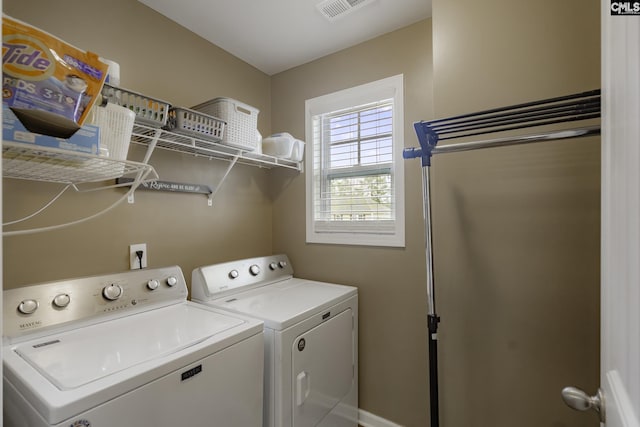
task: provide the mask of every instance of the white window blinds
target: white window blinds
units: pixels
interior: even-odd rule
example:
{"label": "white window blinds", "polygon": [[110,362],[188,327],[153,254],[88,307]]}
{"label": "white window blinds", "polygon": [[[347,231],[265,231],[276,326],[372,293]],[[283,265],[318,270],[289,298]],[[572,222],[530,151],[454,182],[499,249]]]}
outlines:
{"label": "white window blinds", "polygon": [[[311,141],[311,149],[312,165],[309,171],[312,179],[310,204],[308,199],[308,241],[340,243],[373,244],[400,246],[397,234],[401,234],[401,245],[404,245],[404,232],[397,229],[404,224],[403,209],[398,207],[403,198],[397,196],[402,190],[402,176],[398,176],[402,161],[400,153],[402,148],[399,129],[402,122],[398,123],[398,111],[402,112],[396,96],[388,96],[394,92],[387,89],[379,93],[375,101],[358,104],[351,104],[343,108],[333,109],[333,104],[319,114],[308,114],[308,133],[307,142]],[[354,96],[353,101],[362,101],[362,96]],[[343,93],[338,98],[347,103]],[[367,92],[368,98],[376,94]]]}

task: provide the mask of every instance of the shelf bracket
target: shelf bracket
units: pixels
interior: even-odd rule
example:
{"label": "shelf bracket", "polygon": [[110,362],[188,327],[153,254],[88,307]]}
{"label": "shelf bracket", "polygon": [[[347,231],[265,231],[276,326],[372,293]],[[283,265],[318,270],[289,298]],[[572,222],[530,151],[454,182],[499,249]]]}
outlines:
{"label": "shelf bracket", "polygon": [[209,195],[209,200],[208,205],[212,207],[213,201],[213,199],[221,187],[223,183],[226,179],[230,172],[237,162],[239,158],[239,156],[235,156],[229,165],[220,181],[213,192]]}
{"label": "shelf bracket", "polygon": [[154,150],[163,131],[162,129],[156,129],[153,136],[151,141],[148,145],[148,147],[144,158],[142,162],[142,163],[147,164],[148,164],[150,158]]}

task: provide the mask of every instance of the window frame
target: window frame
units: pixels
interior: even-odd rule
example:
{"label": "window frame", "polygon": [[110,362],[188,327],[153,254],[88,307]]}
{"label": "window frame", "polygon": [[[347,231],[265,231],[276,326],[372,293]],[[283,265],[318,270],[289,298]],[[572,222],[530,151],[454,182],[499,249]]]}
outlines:
{"label": "window frame", "polygon": [[[404,171],[402,152],[404,145],[404,115],[403,94],[404,88],[403,75],[401,74],[306,100],[305,105],[306,153],[305,165],[306,197],[306,243],[313,243],[398,247],[405,247]],[[318,176],[320,164],[315,160],[316,152],[314,137],[314,121],[318,115],[356,108],[391,98],[393,107],[392,138],[392,161],[389,166],[392,177],[393,210],[396,218],[385,222],[379,221],[372,226],[366,221],[324,221],[315,219],[315,180],[320,179]],[[373,169],[382,169],[379,165]]]}

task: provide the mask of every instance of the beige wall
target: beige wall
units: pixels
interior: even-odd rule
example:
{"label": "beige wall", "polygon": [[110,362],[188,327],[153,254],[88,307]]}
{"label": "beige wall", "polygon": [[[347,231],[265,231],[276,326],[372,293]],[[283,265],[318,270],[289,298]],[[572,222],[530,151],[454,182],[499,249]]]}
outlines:
{"label": "beige wall", "polygon": [[[567,385],[576,385],[594,393],[599,384],[599,254],[600,150],[599,137],[442,156],[433,161],[434,238],[439,307],[443,320],[441,330],[442,419],[445,426],[598,426],[597,417],[568,410],[560,400],[560,390]],[[435,0],[433,7],[434,37],[434,103],[436,116],[445,116],[600,88],[599,4],[598,0],[536,1],[491,0],[480,2],[461,0]]]}
{"label": "beige wall", "polygon": [[[438,313],[443,317],[440,332],[441,426],[482,427],[596,426],[596,417],[574,412],[563,406],[559,396],[563,385],[578,385],[594,391],[598,382],[599,344],[599,138],[436,157],[432,171],[435,262]],[[272,126],[275,131],[287,129],[300,137],[304,135],[304,100],[397,73],[405,73],[405,146],[418,145],[411,127],[412,121],[599,88],[599,21],[596,1],[539,2],[498,0],[483,2],[441,0],[434,2],[432,63],[430,20],[275,76],[272,81]],[[406,162],[407,248],[392,249],[306,244],[303,238],[305,230],[304,177],[280,171],[273,181],[274,252],[288,252],[299,276],[357,285],[360,293],[360,407],[404,426],[427,426],[428,410],[423,233],[419,161]]]}
{"label": "beige wall", "polygon": [[[427,401],[426,318],[424,282],[424,245],[420,203],[421,194],[419,162],[407,162],[405,166],[406,180],[407,233],[405,249],[389,249],[370,247],[305,244],[305,175],[296,175],[286,171],[279,171],[272,175],[274,252],[287,252],[298,276],[358,286],[360,307],[360,353],[359,362],[360,384],[360,408],[406,426],[427,426],[428,405]],[[398,74],[404,74],[405,146],[416,145],[412,122],[432,116],[431,20],[426,20],[344,51],[276,75],[272,78],[272,126],[274,131],[287,130],[299,138],[304,138],[304,104],[306,99]]]}
{"label": "beige wall", "polygon": [[[189,280],[193,267],[224,260],[270,254],[272,245],[271,210],[267,184],[268,172],[262,169],[239,165],[231,173],[217,195],[213,207],[208,207],[205,195],[137,192],[133,206],[125,203],[96,220],[62,230],[4,239],[4,287],[10,288],[52,279],[120,271],[128,268],[128,245],[134,243],[147,243],[150,267],[179,264]],[[259,129],[264,134],[270,133],[270,77],[207,42],[136,1],[67,0],[63,4],[46,0],[4,0],[3,12],[44,29],[73,44],[121,63],[121,86],[186,107],[219,96],[228,96],[260,108]],[[163,180],[204,184],[215,188],[227,166],[226,162],[197,158],[156,149],[150,160]],[[45,203],[59,190],[58,186],[4,179],[4,219],[9,220],[29,214]],[[76,219],[107,206],[123,192],[107,190],[97,193],[71,194],[46,211],[42,219],[24,225],[28,227]],[[129,158],[141,160],[144,150],[142,146],[132,146]]]}

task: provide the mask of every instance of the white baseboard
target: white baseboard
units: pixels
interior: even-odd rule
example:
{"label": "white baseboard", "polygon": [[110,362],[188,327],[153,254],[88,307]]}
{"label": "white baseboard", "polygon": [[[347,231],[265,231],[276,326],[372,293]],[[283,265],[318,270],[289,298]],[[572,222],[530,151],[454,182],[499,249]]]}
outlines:
{"label": "white baseboard", "polygon": [[363,427],[404,427],[376,415],[370,413],[359,408],[358,416],[358,420],[359,424]]}

